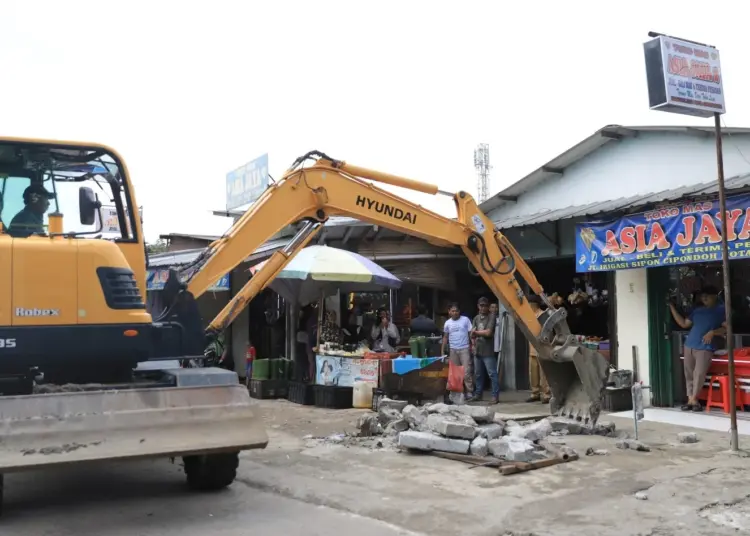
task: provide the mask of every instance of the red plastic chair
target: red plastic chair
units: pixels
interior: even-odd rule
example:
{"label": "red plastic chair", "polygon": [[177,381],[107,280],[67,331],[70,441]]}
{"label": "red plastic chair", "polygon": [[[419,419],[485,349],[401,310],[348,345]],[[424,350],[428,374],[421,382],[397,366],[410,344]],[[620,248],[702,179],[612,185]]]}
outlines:
{"label": "red plastic chair", "polygon": [[[724,413],[729,414],[731,411],[729,392],[729,379],[727,375],[711,375],[710,380],[706,405],[706,412],[710,412],[711,407],[718,407],[722,409]],[[739,382],[735,377],[735,406],[742,411],[744,408],[742,393]],[[714,400],[713,394],[715,382],[719,384],[718,388],[720,396],[720,400]]]}

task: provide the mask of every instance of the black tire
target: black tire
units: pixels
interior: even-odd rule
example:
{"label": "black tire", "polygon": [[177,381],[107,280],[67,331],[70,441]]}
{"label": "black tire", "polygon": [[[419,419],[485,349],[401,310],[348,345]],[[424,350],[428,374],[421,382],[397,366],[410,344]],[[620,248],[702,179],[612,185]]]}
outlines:
{"label": "black tire", "polygon": [[239,452],[227,453],[209,455],[193,456],[188,456],[183,458],[184,468],[187,478],[188,487],[198,491],[213,491],[222,489],[232,484],[236,477],[239,460]]}

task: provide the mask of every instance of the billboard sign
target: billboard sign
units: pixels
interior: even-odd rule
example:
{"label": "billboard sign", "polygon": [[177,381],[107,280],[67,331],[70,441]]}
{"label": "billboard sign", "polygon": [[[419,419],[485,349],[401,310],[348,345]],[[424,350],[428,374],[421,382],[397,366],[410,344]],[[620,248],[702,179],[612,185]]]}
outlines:
{"label": "billboard sign", "polygon": [[268,154],[264,154],[258,158],[228,173],[226,177],[226,209],[231,210],[252,203],[258,199],[265,190],[268,184]]}
{"label": "billboard sign", "polygon": [[[649,267],[682,265],[694,263],[718,262],[722,260],[720,211],[718,202],[713,200],[670,205],[606,222],[581,223],[576,226],[576,272],[603,271]],[[750,193],[726,198],[729,260],[750,258]]]}
{"label": "billboard sign", "polygon": [[715,48],[661,35],[644,44],[644,49],[650,109],[700,117],[709,117],[716,113],[726,113],[719,51]]}

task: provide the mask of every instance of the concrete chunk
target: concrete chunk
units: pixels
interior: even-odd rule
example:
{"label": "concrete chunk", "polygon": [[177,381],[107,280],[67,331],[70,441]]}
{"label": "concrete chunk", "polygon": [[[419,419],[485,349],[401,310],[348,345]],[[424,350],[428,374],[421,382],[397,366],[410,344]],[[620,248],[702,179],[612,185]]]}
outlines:
{"label": "concrete chunk", "polygon": [[610,421],[602,421],[597,423],[594,429],[594,434],[604,436],[611,437],[615,435],[616,429],[615,423]]}
{"label": "concrete chunk", "polygon": [[406,431],[399,434],[399,447],[424,451],[438,451],[465,454],[469,453],[470,443],[468,440],[448,438],[437,435],[429,432],[413,431]]}
{"label": "concrete chunk", "polygon": [[580,435],[584,433],[584,425],[577,421],[560,417],[555,417],[557,418],[549,419],[552,431],[557,432],[574,435]]}
{"label": "concrete chunk", "polygon": [[409,423],[404,419],[399,419],[394,421],[393,421],[388,424],[385,429],[386,434],[390,435],[394,435],[397,433],[409,430]]}
{"label": "concrete chunk", "polygon": [[364,437],[370,437],[382,433],[382,428],[378,420],[377,415],[371,414],[362,415],[358,420],[356,425],[359,430],[359,436]]}
{"label": "concrete chunk", "polygon": [[402,412],[407,405],[408,405],[408,401],[396,400],[388,398],[382,398],[378,404],[378,409],[385,408],[393,409],[397,411]]}
{"label": "concrete chunk", "polygon": [[492,423],[496,412],[488,406],[482,406],[462,405],[460,406],[455,406],[456,410],[463,414],[468,416],[475,420],[478,423]]}
{"label": "concrete chunk", "polygon": [[427,425],[430,430],[439,434],[449,437],[459,438],[473,440],[476,434],[474,422],[460,422],[462,420],[451,414],[430,414],[427,420]]}
{"label": "concrete chunk", "polygon": [[457,406],[453,405],[449,405],[444,403],[435,403],[425,407],[429,414],[439,413],[443,414],[448,413],[454,410]]}
{"label": "concrete chunk", "polygon": [[391,422],[402,418],[402,414],[398,411],[390,408],[380,408],[378,411],[378,420],[382,426],[386,426],[387,424]]}
{"label": "concrete chunk", "polygon": [[489,439],[496,439],[503,436],[503,426],[500,424],[493,423],[487,424],[481,424],[477,427],[477,431],[480,436]]}
{"label": "concrete chunk", "polygon": [[629,449],[638,451],[643,452],[650,452],[650,447],[644,443],[640,441],[633,439],[624,439],[616,442],[615,444],[617,448],[625,450]]}
{"label": "concrete chunk", "polygon": [[683,432],[678,434],[678,438],[680,443],[690,444],[698,442],[698,435],[693,432]]}
{"label": "concrete chunk", "polygon": [[472,455],[486,457],[489,453],[488,440],[484,437],[475,437],[470,446],[470,452]]}
{"label": "concrete chunk", "polygon": [[536,458],[535,454],[535,445],[527,439],[509,436],[504,437],[490,441],[488,445],[490,453],[494,456],[499,458],[503,458],[510,461],[518,461],[527,462],[532,461]]}
{"label": "concrete chunk", "polygon": [[418,429],[422,429],[426,424],[428,412],[424,408],[420,408],[413,405],[407,405],[402,412],[402,416],[409,424],[411,428]]}
{"label": "concrete chunk", "polygon": [[543,419],[527,426],[515,426],[509,431],[509,435],[513,437],[523,438],[532,441],[538,441],[543,439],[552,433],[553,429],[549,419]]}

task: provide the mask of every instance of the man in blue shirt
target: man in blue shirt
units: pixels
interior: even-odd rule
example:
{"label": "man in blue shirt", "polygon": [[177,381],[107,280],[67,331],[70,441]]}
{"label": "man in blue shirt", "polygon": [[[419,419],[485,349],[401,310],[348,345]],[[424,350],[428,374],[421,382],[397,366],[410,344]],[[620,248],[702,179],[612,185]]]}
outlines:
{"label": "man in blue shirt", "polygon": [[700,295],[701,306],[693,310],[687,318],[681,316],[674,305],[669,302],[669,307],[674,320],[681,328],[690,330],[684,344],[684,367],[688,402],[680,408],[684,411],[701,411],[701,406],[697,398],[704,384],[706,376],[710,367],[715,349],[714,338],[718,336],[723,336],[726,332],[726,314],[724,305],[718,302],[718,292],[715,287],[707,286],[702,289]]}

